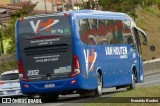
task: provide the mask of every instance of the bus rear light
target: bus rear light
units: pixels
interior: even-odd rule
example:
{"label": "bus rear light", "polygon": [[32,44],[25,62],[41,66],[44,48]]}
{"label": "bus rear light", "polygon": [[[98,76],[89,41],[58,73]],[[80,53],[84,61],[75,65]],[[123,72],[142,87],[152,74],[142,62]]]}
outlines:
{"label": "bus rear light", "polygon": [[79,63],[78,56],[74,55],[73,56],[73,69],[79,69]]}
{"label": "bus rear light", "polygon": [[79,74],[80,73],[80,69],[78,57],[79,56],[73,55],[73,62],[72,71],[70,75],[70,77],[73,77]]}
{"label": "bus rear light", "polygon": [[23,61],[19,60],[18,61],[19,74],[20,79],[25,81],[29,81],[27,77],[25,76],[23,67],[22,62]]}
{"label": "bus rear light", "polygon": [[67,18],[69,15],[68,13],[64,13],[64,14]]}

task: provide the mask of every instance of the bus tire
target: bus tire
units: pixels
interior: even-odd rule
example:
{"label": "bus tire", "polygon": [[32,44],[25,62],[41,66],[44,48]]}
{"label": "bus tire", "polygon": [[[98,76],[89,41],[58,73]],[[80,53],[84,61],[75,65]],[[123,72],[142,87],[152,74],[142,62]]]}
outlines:
{"label": "bus tire", "polygon": [[96,96],[101,96],[102,94],[102,74],[101,76],[99,72],[98,74],[97,83]]}
{"label": "bus tire", "polygon": [[135,89],[136,83],[137,77],[136,79],[136,75],[132,70],[132,83],[130,84],[128,89],[126,90],[130,90]]}

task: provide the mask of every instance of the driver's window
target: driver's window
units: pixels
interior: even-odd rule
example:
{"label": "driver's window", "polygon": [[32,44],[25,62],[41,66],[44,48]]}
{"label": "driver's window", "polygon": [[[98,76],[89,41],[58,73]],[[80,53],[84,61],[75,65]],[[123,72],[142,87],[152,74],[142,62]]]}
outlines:
{"label": "driver's window", "polygon": [[[137,30],[139,37],[139,46],[145,45],[143,44],[144,42],[144,38],[145,40],[144,36],[145,36],[141,31]],[[145,43],[146,43],[146,42],[145,41]]]}
{"label": "driver's window", "polygon": [[133,28],[132,31],[133,31],[133,35],[135,43],[137,46],[137,47],[139,54],[142,54],[141,43],[140,37],[139,34],[140,32],[135,28]]}
{"label": "driver's window", "polygon": [[124,42],[125,44],[129,44],[134,48],[136,48],[134,40],[134,37],[132,33],[134,32],[130,29],[130,24],[127,24],[130,22],[124,21],[123,22],[123,36]]}

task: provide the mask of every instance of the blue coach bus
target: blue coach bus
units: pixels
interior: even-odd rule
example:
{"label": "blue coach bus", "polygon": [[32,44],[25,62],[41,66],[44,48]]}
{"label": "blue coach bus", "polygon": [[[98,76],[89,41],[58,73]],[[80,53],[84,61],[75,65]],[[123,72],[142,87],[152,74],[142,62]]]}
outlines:
{"label": "blue coach bus", "polygon": [[98,96],[102,95],[102,88],[116,87],[117,89],[123,87],[127,87],[127,89],[135,89],[135,83],[139,83],[143,82],[143,70],[141,56],[141,44],[146,45],[147,41],[146,35],[144,31],[137,27],[135,23],[131,17],[126,14],[122,13],[104,11],[90,10],[78,10],[80,11],[63,12],[61,13],[40,15],[36,16],[30,16],[23,18],[18,19],[16,23],[16,46],[19,71],[20,83],[22,92],[30,96],[45,98],[49,97],[55,100],[58,100],[58,95],[61,94],[80,93],[78,94],[85,95],[89,94]]}

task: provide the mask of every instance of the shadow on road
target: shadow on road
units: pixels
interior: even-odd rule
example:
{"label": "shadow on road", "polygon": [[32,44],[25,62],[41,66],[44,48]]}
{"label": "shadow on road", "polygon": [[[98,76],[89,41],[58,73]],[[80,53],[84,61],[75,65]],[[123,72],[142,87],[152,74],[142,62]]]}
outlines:
{"label": "shadow on road", "polygon": [[[95,97],[97,96],[92,97],[94,96],[90,96],[84,97],[86,96],[81,96],[78,94],[74,94],[70,95],[60,96],[58,101],[56,102],[51,101],[49,100],[44,103],[90,103],[92,101],[93,102],[94,98],[96,101],[97,98],[101,98],[99,97]],[[101,97],[110,97],[114,94],[119,92],[123,92],[127,90],[124,89],[120,89],[115,91],[103,92],[103,93]]]}

